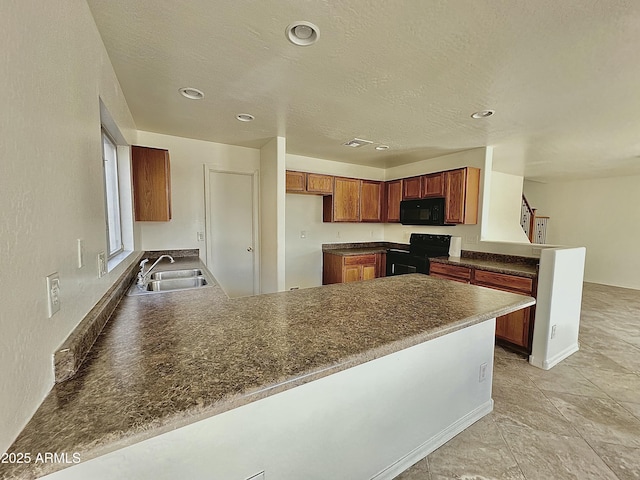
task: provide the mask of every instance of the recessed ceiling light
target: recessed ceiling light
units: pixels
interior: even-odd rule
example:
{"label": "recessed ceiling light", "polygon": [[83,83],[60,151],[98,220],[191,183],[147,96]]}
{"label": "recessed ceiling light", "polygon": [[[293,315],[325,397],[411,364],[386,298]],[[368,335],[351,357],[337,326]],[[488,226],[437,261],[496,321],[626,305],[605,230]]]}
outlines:
{"label": "recessed ceiling light", "polygon": [[372,141],[355,138],[353,139],[348,141],[343,144],[343,145],[355,148],[374,143]]}
{"label": "recessed ceiling light", "polygon": [[183,87],[185,88],[180,88],[179,91],[184,97],[195,100],[203,99],[204,98],[204,94],[201,90],[191,87]]}
{"label": "recessed ceiling light", "polygon": [[253,115],[249,114],[243,114],[245,113],[241,114],[238,114],[236,117],[237,120],[244,122],[248,122],[253,121],[255,117]]}
{"label": "recessed ceiling light", "polygon": [[381,151],[388,150],[389,148],[389,146],[387,145],[379,145],[375,147],[376,150]]}
{"label": "recessed ceiling light", "polygon": [[493,115],[495,112],[492,110],[484,110],[473,113],[470,118],[479,119],[486,118]]}
{"label": "recessed ceiling light", "polygon": [[286,29],[285,33],[288,40],[294,44],[300,46],[306,46],[311,45],[317,41],[320,35],[319,28],[315,25],[309,22],[303,21],[298,21],[289,25]]}

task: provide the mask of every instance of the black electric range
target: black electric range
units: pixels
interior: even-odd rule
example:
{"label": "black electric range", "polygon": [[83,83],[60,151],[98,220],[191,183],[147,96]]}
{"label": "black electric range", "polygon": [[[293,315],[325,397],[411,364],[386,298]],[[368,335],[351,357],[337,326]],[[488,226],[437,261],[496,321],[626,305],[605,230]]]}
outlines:
{"label": "black electric range", "polygon": [[404,250],[392,249],[388,250],[386,257],[387,262],[386,269],[386,276],[414,273],[418,273],[429,274],[430,263],[429,262],[429,257],[433,257],[448,256],[450,247],[451,239],[451,235],[440,235],[411,233],[409,251]]}

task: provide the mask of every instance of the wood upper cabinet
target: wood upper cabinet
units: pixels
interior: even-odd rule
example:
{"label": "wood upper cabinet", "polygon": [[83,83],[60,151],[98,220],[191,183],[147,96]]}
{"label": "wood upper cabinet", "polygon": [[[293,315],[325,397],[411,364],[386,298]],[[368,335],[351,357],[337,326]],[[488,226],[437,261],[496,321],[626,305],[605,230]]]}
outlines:
{"label": "wood upper cabinet", "polygon": [[402,180],[393,180],[385,183],[386,194],[385,197],[385,221],[389,223],[396,223],[400,222],[400,203],[402,199]]}
{"label": "wood upper cabinet", "polygon": [[303,172],[291,171],[286,171],[286,192],[303,193],[306,191],[307,174]]}
{"label": "wood upper cabinet", "polygon": [[171,189],[169,152],[167,150],[138,146],[132,146],[132,174],[135,220],[140,221],[169,221],[171,217]]}
{"label": "wood upper cabinet", "polygon": [[360,222],[382,222],[383,218],[384,182],[367,180],[361,180],[360,201]]}
{"label": "wood upper cabinet", "polygon": [[329,175],[292,171],[286,171],[286,193],[305,193],[327,195],[331,195],[333,192],[333,177]]}
{"label": "wood upper cabinet", "polygon": [[323,285],[373,279],[384,275],[384,254],[378,253],[374,254],[348,255],[335,254],[328,252],[323,252]]}
{"label": "wood upper cabinet", "polygon": [[444,172],[445,200],[445,222],[451,224],[476,224],[478,215],[478,205],[479,185],[480,169],[471,167],[464,168]]}
{"label": "wood upper cabinet", "polygon": [[443,197],[445,193],[444,182],[444,172],[439,172],[439,173],[423,175],[422,180],[422,198],[435,197]]}
{"label": "wood upper cabinet", "polygon": [[306,190],[308,193],[329,195],[333,193],[333,177],[328,175],[324,175],[311,173],[307,173],[307,183]]}
{"label": "wood upper cabinet", "polygon": [[403,179],[402,186],[403,187],[402,200],[418,199],[422,198],[422,177],[420,176]]}
{"label": "wood upper cabinet", "polygon": [[323,197],[323,222],[360,222],[360,196],[361,180],[352,178],[334,177],[334,190],[333,195]]}

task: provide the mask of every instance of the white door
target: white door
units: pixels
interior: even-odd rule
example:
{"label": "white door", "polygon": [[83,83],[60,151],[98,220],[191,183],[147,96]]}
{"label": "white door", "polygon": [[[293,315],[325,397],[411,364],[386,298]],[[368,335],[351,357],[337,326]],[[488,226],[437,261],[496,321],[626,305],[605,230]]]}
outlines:
{"label": "white door", "polygon": [[255,174],[214,171],[205,166],[206,178],[205,190],[207,213],[207,265],[229,297],[255,295],[257,286],[256,253],[256,228],[255,178]]}

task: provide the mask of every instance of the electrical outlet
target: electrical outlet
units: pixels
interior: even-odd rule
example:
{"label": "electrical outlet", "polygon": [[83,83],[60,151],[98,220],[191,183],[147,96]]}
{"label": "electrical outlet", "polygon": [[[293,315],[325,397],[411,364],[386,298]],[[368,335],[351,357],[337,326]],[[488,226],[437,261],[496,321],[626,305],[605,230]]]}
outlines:
{"label": "electrical outlet", "polygon": [[555,338],[556,334],[556,329],[557,325],[553,325],[551,329],[551,335],[550,337],[551,339]]}
{"label": "electrical outlet", "polygon": [[487,363],[484,363],[480,365],[479,372],[479,382],[481,382],[485,381],[487,373],[488,365]]}
{"label": "electrical outlet", "polygon": [[336,234],[336,238],[341,238],[341,236],[340,231],[337,231]]}
{"label": "electrical outlet", "polygon": [[466,244],[478,244],[478,236],[470,236],[468,237],[464,237],[464,240]]}
{"label": "electrical outlet", "polygon": [[532,254],[535,255],[540,256],[541,254],[542,248],[536,247],[532,247]]}
{"label": "electrical outlet", "polygon": [[48,306],[48,318],[51,318],[54,314],[60,310],[60,287],[59,276],[57,272],[56,272],[46,277],[47,288]]}
{"label": "electrical outlet", "polygon": [[203,231],[198,231],[197,234],[197,241],[200,242],[204,241],[205,238],[204,233]]}

